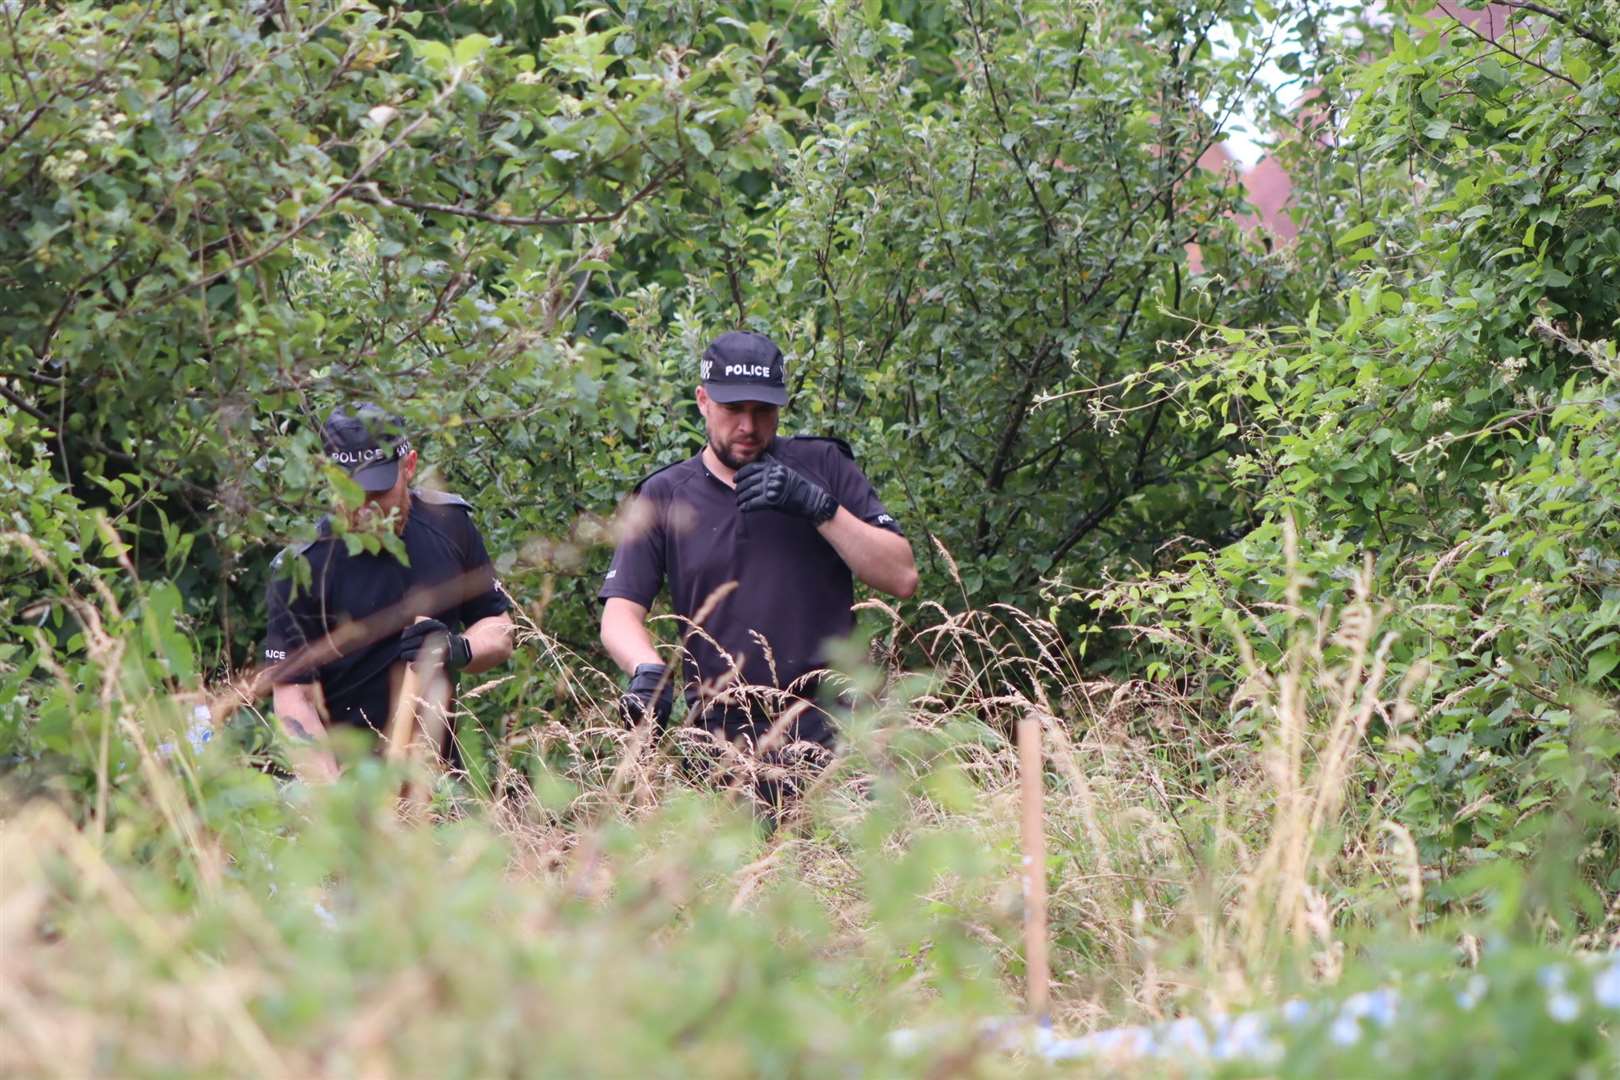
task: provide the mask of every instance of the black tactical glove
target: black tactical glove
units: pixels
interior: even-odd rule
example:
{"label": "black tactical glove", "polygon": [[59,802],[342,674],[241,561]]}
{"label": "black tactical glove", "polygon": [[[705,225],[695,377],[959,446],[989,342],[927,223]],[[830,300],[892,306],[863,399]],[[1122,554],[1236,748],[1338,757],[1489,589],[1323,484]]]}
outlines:
{"label": "black tactical glove", "polygon": [[458,672],[471,662],[472,654],[470,643],[465,635],[451,633],[445,624],[435,619],[424,619],[407,627],[400,635],[400,645],[399,658],[413,664],[430,637],[435,634],[447,635],[448,641],[444,656],[444,667],[451,672]]}
{"label": "black tactical glove", "polygon": [[736,473],[736,493],[739,509],[743,512],[771,509],[806,518],[816,525],[826,522],[836,514],[839,503],[829,492],[796,470],[769,455],[746,465]]}
{"label": "black tactical glove", "polygon": [[674,689],[673,680],[667,677],[667,666],[661,663],[644,663],[637,666],[632,673],[627,690],[620,700],[620,714],[627,727],[639,725],[650,709],[658,727],[662,729],[668,726],[673,706]]}

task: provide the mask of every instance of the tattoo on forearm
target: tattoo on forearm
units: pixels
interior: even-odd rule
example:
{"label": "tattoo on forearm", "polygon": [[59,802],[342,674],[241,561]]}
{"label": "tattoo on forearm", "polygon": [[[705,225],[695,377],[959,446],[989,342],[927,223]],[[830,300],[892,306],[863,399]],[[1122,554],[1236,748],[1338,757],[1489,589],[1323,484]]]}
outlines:
{"label": "tattoo on forearm", "polygon": [[297,720],[284,717],[283,722],[290,737],[300,742],[314,742],[314,736]]}

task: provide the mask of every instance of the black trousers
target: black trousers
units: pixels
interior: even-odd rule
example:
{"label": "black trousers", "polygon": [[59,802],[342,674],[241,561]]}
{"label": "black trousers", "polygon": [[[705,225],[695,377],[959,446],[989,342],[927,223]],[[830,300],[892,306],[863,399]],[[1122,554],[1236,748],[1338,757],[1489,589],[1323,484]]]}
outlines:
{"label": "black trousers", "polygon": [[837,723],[824,707],[807,699],[797,699],[786,706],[758,701],[741,704],[727,702],[689,703],[689,721],[730,743],[743,743],[761,752],[768,753],[794,743],[812,743],[830,752],[837,740]]}
{"label": "black trousers", "polygon": [[827,710],[815,703],[801,700],[781,709],[774,703],[690,703],[689,722],[736,749],[732,753],[710,743],[695,742],[683,761],[684,770],[690,778],[721,785],[741,787],[750,792],[757,811],[774,827],[786,810],[830,762],[837,735],[837,723]]}

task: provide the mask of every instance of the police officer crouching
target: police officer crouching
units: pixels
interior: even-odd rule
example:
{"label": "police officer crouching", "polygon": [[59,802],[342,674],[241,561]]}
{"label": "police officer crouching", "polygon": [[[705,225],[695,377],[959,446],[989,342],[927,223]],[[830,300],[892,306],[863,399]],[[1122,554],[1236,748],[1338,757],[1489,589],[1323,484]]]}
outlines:
{"label": "police officer crouching", "polygon": [[[837,735],[832,720],[814,701],[829,642],[849,636],[854,627],[853,580],[902,599],[913,594],[918,583],[912,549],[843,441],[834,438],[777,437],[779,411],[788,401],[783,354],[768,337],[732,331],[715,339],[702,356],[696,398],[708,440],[701,453],[655,472],[638,484],[626,518],[634,524],[617,548],[602,588],[601,641],[631,681],[620,707],[632,723],[650,713],[661,727],[669,723],[675,683],[682,686],[693,722],[730,743],[763,750],[768,764],[776,747],[795,742],[830,751]],[[674,613],[682,620],[683,675],[678,680],[670,674],[646,627],[647,611],[666,584]],[[776,804],[785,793],[778,784],[755,784],[756,795]]]}
{"label": "police officer crouching", "polygon": [[[334,725],[385,733],[406,667],[435,635],[443,635],[444,666],[450,674],[482,672],[507,660],[513,649],[508,597],[498,588],[491,562],[467,503],[457,495],[411,488],[419,458],[406,436],[403,420],[367,403],[354,410],[336,409],[323,427],[323,445],[329,460],[342,469],[366,492],[363,504],[349,515],[351,528],[371,522],[393,529],[410,560],[407,566],[387,550],[352,552],[324,518],[315,541],[282,552],[275,560],[267,593],[268,627],[263,653],[273,688],[274,709],[288,735],[303,746],[295,764],[305,779],[331,779],[339,771],[325,736]],[[308,585],[295,585],[299,557],[309,565]]]}

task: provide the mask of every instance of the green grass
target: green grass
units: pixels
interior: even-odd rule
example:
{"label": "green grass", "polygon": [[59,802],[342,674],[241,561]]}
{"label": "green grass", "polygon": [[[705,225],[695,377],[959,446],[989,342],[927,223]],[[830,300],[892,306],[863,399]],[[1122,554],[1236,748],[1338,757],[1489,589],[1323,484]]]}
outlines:
{"label": "green grass", "polygon": [[[516,673],[565,664],[574,710],[567,724],[508,716],[479,779],[439,775],[426,808],[401,807],[402,768],[352,750],[343,780],[326,788],[285,785],[247,764],[240,737],[263,722],[249,711],[199,755],[153,753],[188,716],[192,699],[128,675],[118,653],[142,648],[139,639],[89,638],[106,672],[104,707],[78,716],[73,755],[35,758],[29,798],[14,773],[0,829],[1,1074],[23,1076],[1001,1075],[1049,1068],[980,1034],[980,1020],[1019,1013],[1023,990],[1016,756],[1006,737],[1017,717],[1035,714],[1044,725],[1053,1022],[1059,1034],[1274,1005],[1289,994],[1329,1000],[1350,990],[1398,984],[1413,1006],[1384,1060],[1302,1029],[1282,1060],[1239,1073],[1433,1075],[1449,1046],[1478,1073],[1494,1061],[1553,1075],[1612,1060],[1599,1012],[1561,1023],[1526,988],[1570,934],[1535,929],[1521,872],[1505,866],[1474,894],[1494,899],[1458,914],[1425,902],[1429,873],[1387,814],[1378,759],[1363,732],[1370,714],[1412,720],[1400,701],[1380,701],[1378,604],[1363,591],[1346,612],[1300,613],[1298,635],[1275,672],[1256,667],[1232,702],[1259,734],[1221,733],[1204,703],[1180,701],[1149,684],[1089,681],[1049,626],[1011,609],[950,615],[911,642],[934,667],[927,677],[859,667],[853,680],[867,692],[836,762],[780,829],[764,828],[742,790],[710,791],[678,767],[696,733],[649,740],[612,722],[612,680],[525,627]],[[1472,1013],[1454,1008],[1456,989],[1478,961],[1505,987]],[[1105,1062],[1071,1068],[1158,1072],[1164,1063]],[[900,1027],[931,1033],[905,1054],[888,1037]]]}

